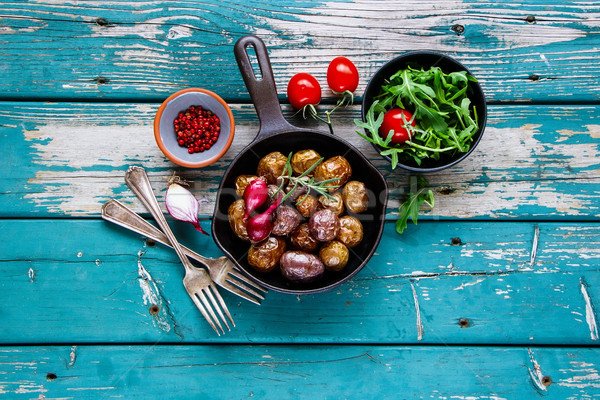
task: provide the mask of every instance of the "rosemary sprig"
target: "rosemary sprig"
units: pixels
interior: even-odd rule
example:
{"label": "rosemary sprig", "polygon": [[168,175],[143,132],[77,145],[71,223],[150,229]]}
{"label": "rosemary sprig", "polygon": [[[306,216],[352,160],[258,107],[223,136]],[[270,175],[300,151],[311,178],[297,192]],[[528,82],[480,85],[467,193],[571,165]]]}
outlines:
{"label": "rosemary sprig", "polygon": [[338,177],[316,182],[314,178],[307,176],[325,159],[322,157],[314,163],[305,171],[300,176],[294,177],[291,165],[292,152],[290,152],[287,158],[282,175],[280,175],[281,183],[277,190],[270,196],[273,198],[284,189],[285,185],[293,184],[292,189],[283,196],[281,203],[288,199],[295,191],[300,186],[306,187],[308,190],[302,201],[306,200],[306,198],[312,189],[319,194],[324,196],[329,199],[336,199],[328,193],[328,189],[335,189],[339,188],[339,185],[328,185],[340,179]]}

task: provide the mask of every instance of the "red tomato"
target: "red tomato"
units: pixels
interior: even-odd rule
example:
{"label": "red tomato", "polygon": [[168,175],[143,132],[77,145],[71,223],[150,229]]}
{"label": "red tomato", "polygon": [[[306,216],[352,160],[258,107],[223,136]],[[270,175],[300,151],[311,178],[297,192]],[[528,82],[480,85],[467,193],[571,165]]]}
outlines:
{"label": "red tomato", "polygon": [[328,67],[327,74],[327,79],[328,85],[332,91],[339,93],[346,91],[353,92],[356,90],[359,80],[359,75],[356,66],[348,59],[344,57],[337,57],[331,61]]}
{"label": "red tomato", "polygon": [[296,109],[300,109],[309,104],[315,105],[319,103],[321,99],[321,88],[315,77],[307,73],[298,73],[291,78],[288,84],[287,93],[288,98],[292,106]]}
{"label": "red tomato", "polygon": [[411,113],[403,109],[395,108],[388,111],[384,114],[383,122],[379,129],[379,134],[384,138],[386,138],[391,130],[395,131],[390,142],[400,144],[406,142],[410,137],[409,133],[404,126],[410,121],[413,128],[416,124]]}

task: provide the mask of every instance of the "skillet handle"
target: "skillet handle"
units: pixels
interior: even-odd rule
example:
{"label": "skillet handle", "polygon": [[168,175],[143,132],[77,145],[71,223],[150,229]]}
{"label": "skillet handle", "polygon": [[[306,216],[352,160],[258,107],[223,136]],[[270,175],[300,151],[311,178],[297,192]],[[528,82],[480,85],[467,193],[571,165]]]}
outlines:
{"label": "skillet handle", "polygon": [[[286,121],[282,113],[277,95],[277,91],[271,65],[266,46],[262,40],[258,37],[253,35],[248,35],[239,39],[234,46],[234,52],[237,63],[256,110],[260,124],[260,128],[255,140],[275,134],[299,129]],[[253,46],[255,51],[258,63],[262,77],[259,79],[255,76],[254,71],[247,52],[248,46]]]}

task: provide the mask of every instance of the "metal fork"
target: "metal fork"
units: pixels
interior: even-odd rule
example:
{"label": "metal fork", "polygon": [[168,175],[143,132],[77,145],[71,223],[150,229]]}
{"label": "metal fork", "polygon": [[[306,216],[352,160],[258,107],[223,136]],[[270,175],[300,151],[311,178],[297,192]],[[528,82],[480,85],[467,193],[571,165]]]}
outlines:
{"label": "metal fork", "polygon": [[224,301],[218,291],[206,270],[194,267],[173,234],[160,208],[157,200],[155,196],[145,170],[140,167],[132,166],[128,168],[125,177],[125,182],[138,197],[154,218],[176,252],[185,268],[185,275],[183,281],[184,287],[201,313],[218,335],[225,332],[213,309],[217,312],[225,324],[228,330],[230,330],[229,325],[223,314],[223,310],[234,326],[235,324]]}
{"label": "metal fork", "polygon": [[[268,291],[243,275],[237,269],[231,260],[224,256],[216,259],[207,258],[182,245],[184,251],[187,256],[200,262],[208,269],[211,278],[216,284],[232,293],[258,305],[264,298],[263,294],[258,291],[265,293]],[[102,206],[102,217],[106,220],[133,231],[166,245],[171,246],[167,237],[158,229],[149,223],[136,213],[115,199],[111,199]]]}

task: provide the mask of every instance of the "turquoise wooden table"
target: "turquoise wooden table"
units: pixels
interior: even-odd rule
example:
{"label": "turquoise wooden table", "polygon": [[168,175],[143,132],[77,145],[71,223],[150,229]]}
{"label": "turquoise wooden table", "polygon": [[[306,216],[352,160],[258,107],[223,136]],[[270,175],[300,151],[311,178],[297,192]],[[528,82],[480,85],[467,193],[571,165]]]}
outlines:
{"label": "turquoise wooden table", "polygon": [[[600,3],[591,1],[330,1],[96,1],[1,1],[0,5],[0,148],[0,399],[181,398],[479,399],[600,399],[600,357],[597,309],[600,299]],[[332,292],[301,297],[270,292],[259,307],[221,290],[237,326],[219,338],[204,320],[182,287],[183,268],[172,250],[100,219],[101,206],[112,197],[150,218],[122,180],[129,165],[145,166],[163,208],[167,178],[174,172],[193,182],[192,192],[201,200],[201,224],[208,232],[220,177],[233,158],[258,132],[258,120],[232,54],[234,42],[245,34],[258,34],[268,46],[283,111],[295,124],[318,126],[295,117],[284,93],[287,82],[296,72],[311,72],[324,85],[328,61],[341,54],[355,61],[361,77],[355,105],[333,114],[336,133],[359,148],[383,172],[390,188],[386,226],[376,254],[358,275]],[[425,175],[436,194],[436,205],[399,236],[394,229],[399,203],[408,192],[411,174],[392,168],[355,132],[353,120],[360,115],[360,99],[369,78],[384,62],[408,50],[435,49],[459,59],[478,77],[488,100],[488,124],[482,141],[470,157],[447,171]],[[197,86],[217,92],[231,105],[237,125],[233,145],[219,162],[203,169],[179,168],[164,157],[153,140],[153,119],[160,103],[174,91]],[[198,234],[190,225],[173,220],[169,223],[182,243],[211,258],[222,255],[211,238]],[[332,108],[336,98],[324,88],[323,112]]]}

